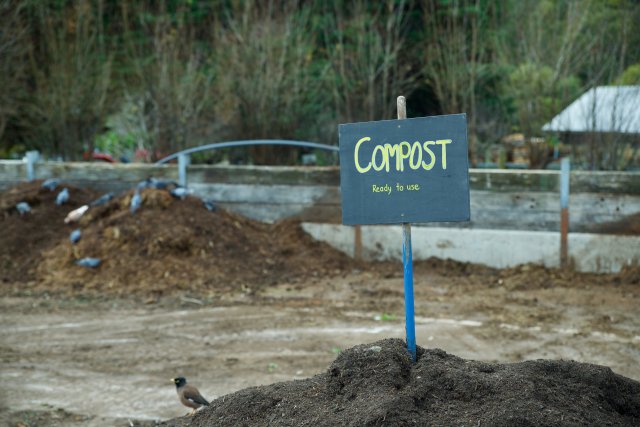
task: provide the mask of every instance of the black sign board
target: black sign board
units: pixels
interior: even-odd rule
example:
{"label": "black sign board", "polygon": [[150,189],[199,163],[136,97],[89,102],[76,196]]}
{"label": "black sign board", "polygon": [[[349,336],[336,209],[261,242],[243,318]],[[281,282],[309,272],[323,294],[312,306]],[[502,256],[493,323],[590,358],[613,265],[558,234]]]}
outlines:
{"label": "black sign board", "polygon": [[340,161],[343,223],[348,225],[464,221],[470,219],[467,130],[465,113],[441,116],[345,124],[339,125]]}

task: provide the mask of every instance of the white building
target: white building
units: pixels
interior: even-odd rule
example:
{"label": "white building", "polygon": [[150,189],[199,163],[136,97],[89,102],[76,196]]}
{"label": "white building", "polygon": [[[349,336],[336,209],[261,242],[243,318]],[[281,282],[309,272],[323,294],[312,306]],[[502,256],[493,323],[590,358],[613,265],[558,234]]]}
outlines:
{"label": "white building", "polygon": [[585,168],[619,170],[640,168],[640,86],[598,86],[587,91],[541,128],[544,132],[558,132],[561,142],[571,145],[572,156]]}

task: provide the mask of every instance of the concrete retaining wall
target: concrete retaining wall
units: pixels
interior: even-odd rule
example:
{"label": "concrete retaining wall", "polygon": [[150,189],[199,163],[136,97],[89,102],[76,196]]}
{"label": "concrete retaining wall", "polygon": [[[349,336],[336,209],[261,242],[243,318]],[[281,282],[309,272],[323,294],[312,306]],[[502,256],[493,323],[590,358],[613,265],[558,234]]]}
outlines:
{"label": "concrete retaining wall", "polygon": [[[461,229],[412,226],[412,238],[413,260],[423,260],[432,257],[475,263],[479,263],[498,268],[504,268],[526,263],[534,263],[552,267],[559,267],[560,235],[555,232],[541,232],[506,230]],[[620,271],[623,266],[640,264],[640,236],[619,236],[579,233],[571,233],[569,237],[569,255],[576,271],[607,273]],[[402,260],[402,226],[381,225],[381,226],[361,226],[363,258],[371,260]],[[332,224],[303,223],[303,228],[316,239],[325,242],[351,256],[354,256],[354,227]]]}

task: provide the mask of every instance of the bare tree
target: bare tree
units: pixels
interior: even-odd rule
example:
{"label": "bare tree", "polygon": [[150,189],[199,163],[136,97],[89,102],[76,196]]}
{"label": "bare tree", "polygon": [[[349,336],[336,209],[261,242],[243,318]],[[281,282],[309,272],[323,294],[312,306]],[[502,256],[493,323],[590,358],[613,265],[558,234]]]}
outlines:
{"label": "bare tree", "polygon": [[444,114],[460,113],[468,113],[470,139],[469,144],[470,155],[473,163],[475,159],[475,152],[478,111],[477,86],[481,80],[479,71],[486,58],[490,41],[487,38],[485,19],[493,12],[493,6],[482,9],[480,0],[454,0],[446,3],[438,0],[428,0],[424,2],[423,18],[425,30],[423,73],[427,82],[434,90]]}
{"label": "bare tree", "polygon": [[579,153],[579,146],[586,144],[588,148],[588,168],[595,170],[623,170],[632,165],[637,165],[639,160],[640,134],[640,86],[616,86],[612,87],[594,87],[576,102],[585,101],[576,105],[572,125],[579,128],[582,139],[573,144],[575,154]]}
{"label": "bare tree", "polygon": [[[535,0],[523,0],[509,3],[509,7],[503,10],[503,21],[517,24],[506,25],[495,41],[496,50],[503,64],[514,64],[510,77],[505,79],[503,88],[506,99],[513,98],[519,121],[519,128],[529,136],[540,134],[541,125],[556,114],[583,91],[595,85],[610,82],[620,69],[618,62],[625,49],[625,37],[611,36],[611,22],[624,17],[614,16],[620,12],[611,9],[602,2],[590,0],[539,1]],[[628,31],[623,24],[622,34]]]}
{"label": "bare tree", "polygon": [[0,90],[0,140],[2,142],[5,129],[10,118],[14,118],[18,115],[22,105],[24,104],[27,93],[26,83],[27,77],[27,68],[25,58],[25,53],[28,48],[28,28],[21,16],[24,8],[22,4],[16,5],[12,0],[0,0],[0,28],[4,28],[0,32],[0,86],[3,90]]}
{"label": "bare tree", "polygon": [[[216,59],[220,72],[217,88],[221,95],[218,101],[219,110],[224,113],[227,137],[258,138],[278,138],[301,139],[315,132],[310,128],[322,126],[326,112],[323,90],[326,67],[314,61],[317,54],[314,36],[311,26],[311,11],[307,8],[298,8],[294,1],[270,2],[260,5],[251,1],[236,5],[216,29]],[[284,147],[257,146],[251,149],[252,161],[259,164],[290,163],[296,161],[297,151]]]}
{"label": "bare tree", "polygon": [[37,45],[31,44],[28,52],[30,72],[35,90],[35,94],[25,108],[23,119],[28,140],[36,147],[44,148],[70,159],[76,158],[84,150],[91,150],[94,136],[99,132],[106,112],[108,95],[111,83],[112,57],[107,51],[101,22],[103,1],[99,0],[95,8],[89,0],[82,0],[66,6],[61,13],[51,14],[47,3],[32,3],[27,10],[35,27],[30,30],[39,35],[41,43]]}
{"label": "bare tree", "polygon": [[327,7],[324,37],[325,52],[331,66],[330,87],[339,122],[369,121],[392,118],[396,105],[395,99],[399,95],[409,96],[418,83],[416,70],[402,53],[406,54],[406,26],[408,15],[411,11],[411,4],[403,0],[387,0],[383,2],[369,2],[360,0],[351,2],[347,6],[339,2],[333,2],[332,7]]}
{"label": "bare tree", "polygon": [[[158,158],[197,143],[206,136],[214,97],[213,88],[215,69],[212,52],[198,38],[196,25],[192,22],[187,4],[180,4],[176,11],[168,12],[168,1],[156,2],[154,8],[122,2],[120,11],[124,27],[128,29],[125,39],[125,58],[132,72],[123,91],[124,95],[120,110],[120,123],[128,123],[128,132],[138,137],[138,147],[150,151],[150,158]],[[133,78],[135,84],[130,84]]]}

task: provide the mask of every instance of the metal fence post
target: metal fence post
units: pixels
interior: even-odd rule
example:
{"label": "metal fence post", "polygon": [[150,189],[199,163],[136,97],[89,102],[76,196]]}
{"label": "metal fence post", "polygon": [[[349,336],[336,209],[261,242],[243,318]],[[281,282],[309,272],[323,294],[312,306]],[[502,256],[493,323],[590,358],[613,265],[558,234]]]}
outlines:
{"label": "metal fence post", "polygon": [[568,253],[568,240],[569,218],[569,203],[570,181],[570,162],[569,158],[563,158],[561,162],[560,189],[561,219],[560,229],[561,233],[560,250],[560,265],[563,269],[567,267],[569,258]]}
{"label": "metal fence post", "polygon": [[39,158],[39,152],[36,150],[26,152],[26,167],[27,177],[28,181],[33,181],[35,178],[35,164]]}
{"label": "metal fence post", "polygon": [[179,185],[186,187],[187,185],[187,167],[190,162],[190,154],[181,153],[178,157],[179,180]]}

